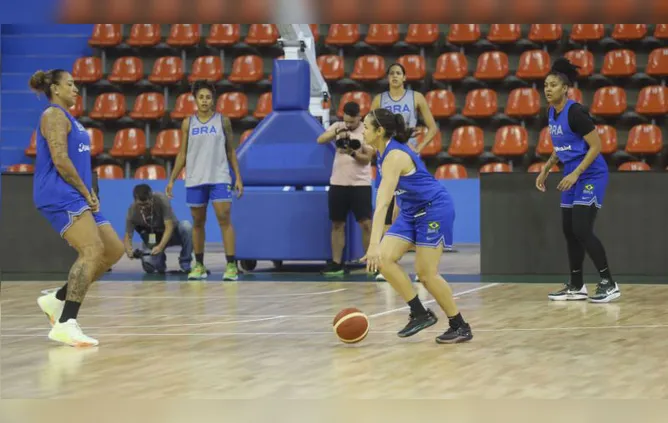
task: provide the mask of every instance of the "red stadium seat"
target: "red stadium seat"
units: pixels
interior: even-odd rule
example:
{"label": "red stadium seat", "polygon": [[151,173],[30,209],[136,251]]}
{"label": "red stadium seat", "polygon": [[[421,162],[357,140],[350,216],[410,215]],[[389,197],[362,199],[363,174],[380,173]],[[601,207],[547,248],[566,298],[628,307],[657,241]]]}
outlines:
{"label": "red stadium seat", "polygon": [[535,42],[555,42],[560,40],[563,33],[562,24],[532,24],[528,37],[529,40]]}
{"label": "red stadium seat", "polygon": [[150,47],[158,45],[161,40],[161,31],[160,24],[133,24],[131,29],[129,38],[125,42],[132,47]]}
{"label": "red stadium seat", "polygon": [[257,46],[267,46],[276,44],[279,37],[279,31],[275,24],[251,24],[248,31],[245,41],[247,44]]}
{"label": "red stadium seat", "polygon": [[241,24],[212,24],[210,30],[209,35],[206,40],[207,45],[215,47],[229,47],[234,45],[240,41],[241,37]]}
{"label": "red stadium seat", "polygon": [[567,96],[570,99],[582,104],[583,102],[583,95],[581,90],[577,88],[573,87],[572,87],[568,89]]}
{"label": "red stadium seat", "polygon": [[505,78],[509,72],[509,63],[507,54],[500,51],[493,51],[491,52],[484,52],[478,57],[477,66],[473,76],[477,79],[484,80],[500,80]]}
{"label": "red stadium seat", "polygon": [[410,3],[412,15],[416,20],[425,21],[433,21],[433,17],[448,16],[453,12],[455,1],[453,0],[441,0],[437,1],[429,0],[417,0]]}
{"label": "red stadium seat", "polygon": [[115,120],[123,117],[126,113],[126,100],[123,94],[117,93],[105,93],[98,96],[95,100],[94,106],[90,114],[90,118],[98,120]]}
{"label": "red stadium seat", "polygon": [[632,50],[624,49],[614,50],[608,52],[605,56],[601,72],[604,76],[615,77],[629,77],[636,73],[636,55]]}
{"label": "red stadium seat", "polygon": [[168,158],[172,158],[177,156],[181,147],[182,142],[180,129],[167,129],[169,130],[164,130],[158,133],[155,144],[150,151],[151,155],[155,157]]}
{"label": "red stadium seat", "polygon": [[336,46],[347,46],[355,44],[360,40],[359,24],[330,24],[328,34],[325,40],[325,44]]}
{"label": "red stadium seat", "polygon": [[[654,37],[658,39],[663,40],[668,39],[668,24],[657,24],[655,28]],[[665,6],[665,2],[662,0],[657,0],[660,2]]]}
{"label": "red stadium seat", "polygon": [[385,60],[383,56],[375,55],[366,55],[357,58],[355,61],[353,71],[350,76],[352,80],[361,81],[376,81],[384,78],[386,70],[385,67]]}
{"label": "red stadium seat", "polygon": [[242,92],[228,92],[221,95],[218,99],[216,106],[216,111],[231,119],[242,119],[248,115],[248,97]]}
{"label": "red stadium seat", "polygon": [[606,3],[602,10],[602,20],[607,20],[608,22],[615,21],[623,21],[634,15],[635,9],[637,4],[635,0],[617,0],[610,2]]}
{"label": "red stadium seat", "polygon": [[648,64],[646,69],[646,73],[651,76],[664,77],[668,76],[668,48],[657,48],[650,53],[648,60]]}
{"label": "red stadium seat", "polygon": [[160,57],[155,61],[152,72],[148,78],[150,82],[161,84],[171,84],[176,83],[182,80],[184,76],[183,64],[181,58],[174,56],[170,57]]}
{"label": "red stadium seat", "polygon": [[518,88],[511,91],[508,98],[505,111],[506,114],[511,117],[516,117],[520,118],[534,116],[538,114],[541,106],[540,95],[536,89],[532,88]]}
{"label": "red stadium seat", "polygon": [[[546,164],[546,162],[535,162],[530,165],[528,169],[529,174],[530,173],[540,173]],[[555,172],[559,172],[559,166],[555,164],[550,168],[549,173]]]}
{"label": "red stadium seat", "polygon": [[87,132],[89,136],[90,140],[90,153],[92,157],[96,157],[104,152],[104,136],[103,132],[99,129],[95,128],[87,128]]}
{"label": "red stadium seat", "polygon": [[468,73],[468,62],[465,55],[459,52],[443,53],[438,59],[436,65],[435,70],[432,76],[436,81],[453,81],[462,80]]}
{"label": "red stadium seat", "polygon": [[561,0],[554,3],[554,7],[551,9],[558,18],[570,22],[582,20],[589,16],[592,11],[590,3],[579,0]]}
{"label": "red stadium seat", "polygon": [[493,116],[498,110],[497,94],[494,90],[488,89],[477,89],[475,90],[469,91],[466,97],[466,102],[462,113],[464,116],[474,118],[487,118]]}
{"label": "red stadium seat", "polygon": [[668,87],[664,86],[649,86],[643,88],[639,93],[636,105],[636,112],[645,115],[653,115],[651,116],[665,115],[668,111]]}
{"label": "red stadium seat", "polygon": [[608,155],[616,152],[618,147],[617,131],[613,126],[607,125],[596,125],[597,132],[601,141],[601,154]]}
{"label": "red stadium seat", "polygon": [[549,132],[547,126],[541,130],[538,143],[536,147],[536,154],[541,156],[546,155],[551,155],[553,151],[553,146]]}
{"label": "red stadium seat", "polygon": [[571,50],[563,56],[570,61],[573,65],[579,66],[578,73],[580,77],[587,77],[592,75],[594,70],[594,58],[592,52],[588,50]]}
{"label": "red stadium seat", "polygon": [[[441,132],[437,130],[437,132],[433,139],[421,150],[420,155],[422,157],[431,157],[435,156],[442,151],[442,139]],[[417,133],[416,139],[419,146],[424,141],[424,137],[428,130],[426,127],[416,127]]]}
{"label": "red stadium seat", "polygon": [[626,93],[623,88],[611,86],[600,88],[595,92],[593,102],[590,110],[592,114],[603,116],[617,116],[622,114],[627,108],[627,102]]}
{"label": "red stadium seat", "polygon": [[261,57],[256,55],[247,55],[238,57],[234,60],[231,73],[229,77],[229,80],[234,83],[256,83],[263,79],[264,76],[263,61]]}
{"label": "red stadium seat", "polygon": [[520,57],[518,69],[516,75],[518,78],[530,80],[540,79],[544,79],[550,71],[550,66],[551,62],[549,54],[544,50],[530,50],[522,53]]}
{"label": "red stadium seat", "polygon": [[369,93],[361,91],[352,91],[344,94],[339,102],[337,113],[337,117],[343,118],[343,108],[346,103],[352,101],[358,103],[360,107],[360,114],[364,116],[369,113],[371,106],[372,99]]}
{"label": "red stadium seat", "polygon": [[10,173],[19,174],[27,174],[34,173],[34,166],[31,164],[15,164],[7,167],[6,172]]}
{"label": "red stadium seat", "polygon": [[24,154],[29,157],[35,157],[36,155],[36,131],[33,131],[30,138],[29,145],[24,151]]}
{"label": "red stadium seat", "polygon": [[193,62],[191,74],[189,75],[188,79],[191,83],[200,80],[207,80],[213,82],[219,82],[223,77],[223,65],[219,56],[200,56]]}
{"label": "red stadium seat", "polygon": [[317,63],[319,68],[322,73],[324,78],[328,81],[335,81],[343,79],[345,77],[344,58],[340,56],[336,55],[322,55],[317,58]]}
{"label": "red stadium seat", "polygon": [[272,112],[272,92],[267,92],[262,94],[261,94],[258,100],[253,116],[258,119],[263,119]]}
{"label": "red stadium seat", "polygon": [[163,94],[159,93],[143,93],[136,97],[133,110],[129,113],[132,119],[149,120],[154,120],[162,118],[165,114],[165,102]]}
{"label": "red stadium seat", "polygon": [[605,28],[603,24],[574,24],[571,30],[570,37],[571,40],[579,42],[592,42],[601,40],[603,37],[605,32]]}
{"label": "red stadium seat", "polygon": [[88,42],[91,47],[97,47],[101,48],[106,47],[111,47],[119,45],[122,41],[122,32],[120,24],[95,24],[93,30],[92,35]]}
{"label": "red stadium seat", "polygon": [[519,24],[491,24],[487,37],[490,42],[497,43],[513,43],[519,40],[522,36],[521,25]]}
{"label": "red stadium seat", "polygon": [[138,57],[121,57],[116,60],[113,65],[111,74],[109,75],[108,80],[115,83],[135,83],[140,81],[144,76],[143,61]]}
{"label": "red stadium seat", "polygon": [[624,41],[633,41],[640,40],[646,36],[647,32],[647,24],[615,24],[612,33],[612,38],[617,40]]}
{"label": "red stadium seat", "polygon": [[81,58],[78,58],[73,65],[72,76],[75,82],[80,83],[92,83],[100,81],[103,77],[102,64],[100,58],[96,57],[85,57]]}
{"label": "red stadium seat", "polygon": [[370,24],[368,30],[365,40],[366,43],[370,45],[381,46],[389,46],[399,42],[399,28],[397,24]]}
{"label": "red stadium seat", "polygon": [[398,58],[398,63],[402,65],[406,71],[406,77],[407,81],[416,81],[423,80],[426,76],[426,64],[425,59],[423,56],[415,54],[416,55],[405,55]]}
{"label": "red stadium seat", "polygon": [[82,116],[84,111],[83,101],[81,96],[77,96],[75,105],[70,108],[70,113],[71,113],[73,117],[78,118]]}
{"label": "red stadium seat", "polygon": [[173,24],[170,28],[170,32],[166,41],[168,45],[180,47],[191,47],[197,45],[200,40],[200,24]]}
{"label": "red stadium seat", "polygon": [[439,166],[436,170],[435,175],[434,175],[436,179],[464,179],[468,178],[467,170],[463,165],[459,164],[445,164]]}
{"label": "red stadium seat", "polygon": [[314,38],[315,43],[318,43],[320,38],[319,24],[309,24],[310,29],[312,34]]}
{"label": "red stadium seat", "polygon": [[138,168],[135,173],[134,177],[135,179],[154,180],[161,180],[167,178],[166,170],[163,166],[152,164],[144,165]]}
{"label": "red stadium seat", "polygon": [[197,108],[194,97],[191,93],[184,93],[179,96],[176,101],[174,108],[170,114],[172,119],[183,119],[187,117],[191,116],[197,112]]}
{"label": "red stadium seat", "polygon": [[661,130],[658,126],[651,124],[641,124],[633,127],[629,133],[625,151],[630,154],[649,155],[657,154],[661,152],[663,147],[663,143]]}
{"label": "red stadium seat", "polygon": [[409,24],[408,31],[405,40],[406,43],[416,45],[430,45],[436,43],[440,37],[440,32],[437,24]]}
{"label": "red stadium seat", "polygon": [[99,166],[94,169],[99,179],[123,179],[124,177],[123,169],[117,165],[108,164]]}
{"label": "red stadium seat", "polygon": [[480,173],[508,173],[513,171],[508,164],[504,163],[487,163],[480,168]]}
{"label": "red stadium seat", "polygon": [[450,43],[455,44],[470,44],[475,42],[479,40],[481,36],[480,24],[451,24],[446,40]]}
{"label": "red stadium seat", "polygon": [[453,92],[442,89],[440,90],[434,90],[427,93],[425,99],[430,110],[435,119],[447,118],[455,114],[455,98]]}
{"label": "red stadium seat", "polygon": [[499,156],[521,156],[527,153],[528,149],[528,133],[524,127],[517,125],[510,125],[499,128],[496,133],[494,143],[492,149],[492,154]]}
{"label": "red stadium seat", "polygon": [[647,163],[638,161],[632,161],[630,162],[626,162],[620,165],[618,168],[619,171],[651,171],[650,167]]}
{"label": "red stadium seat", "polygon": [[456,129],[453,133],[450,145],[448,149],[448,155],[455,157],[476,157],[481,155],[484,151],[484,134],[481,128],[474,126],[463,126]]}
{"label": "red stadium seat", "polygon": [[144,131],[140,129],[130,128],[120,130],[116,134],[112,148],[109,152],[112,157],[119,158],[136,158],[145,154],[146,150],[146,141]]}

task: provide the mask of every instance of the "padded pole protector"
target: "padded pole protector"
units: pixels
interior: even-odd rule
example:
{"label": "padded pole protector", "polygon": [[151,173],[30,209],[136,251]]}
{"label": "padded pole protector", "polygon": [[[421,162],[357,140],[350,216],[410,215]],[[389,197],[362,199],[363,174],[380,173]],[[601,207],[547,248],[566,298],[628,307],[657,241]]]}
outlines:
{"label": "padded pole protector", "polygon": [[282,60],[274,60],[273,72],[272,97],[272,106],[274,111],[294,111],[301,110],[306,111],[309,109],[310,97],[310,70],[308,62],[304,60]]}

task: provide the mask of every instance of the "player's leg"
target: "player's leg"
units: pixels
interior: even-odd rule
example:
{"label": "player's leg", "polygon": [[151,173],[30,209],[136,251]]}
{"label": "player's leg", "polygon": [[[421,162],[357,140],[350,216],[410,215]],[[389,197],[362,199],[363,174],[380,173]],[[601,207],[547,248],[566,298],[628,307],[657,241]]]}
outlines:
{"label": "player's leg", "polygon": [[192,187],[186,188],[186,202],[190,208],[193,221],[192,238],[193,248],[195,256],[195,264],[188,275],[188,280],[195,280],[206,279],[208,275],[208,271],[204,265],[205,228],[210,188],[207,184],[202,186]]}
{"label": "player's leg", "polygon": [[331,233],[331,244],[332,256],[331,260],[322,271],[322,274],[328,276],[340,276],[344,274],[345,270],[342,259],[346,241],[345,232],[346,219],[350,209],[350,197],[348,187],[343,186],[331,185],[328,194],[328,201],[329,217],[332,226]]}
{"label": "player's leg", "polygon": [[[396,199],[394,196],[390,203],[385,219],[385,225],[383,234],[385,235],[390,228],[397,217],[395,210],[399,210],[398,209],[395,204]],[[375,275],[375,279],[379,281],[386,281],[384,276],[380,271]]]}
{"label": "player's leg", "polygon": [[211,192],[211,200],[221,232],[227,262],[225,271],[223,275],[223,280],[228,281],[234,281],[238,280],[238,269],[235,256],[236,246],[235,233],[231,218],[232,193],[233,193],[231,185],[225,184],[213,185]]}
{"label": "player's leg", "polygon": [[438,319],[431,310],[425,309],[416,292],[408,275],[398,262],[403,256],[414,244],[415,232],[412,223],[405,220],[400,215],[383,238],[380,245],[381,255],[381,261],[380,272],[408,305],[410,308],[409,323],[397,333],[399,337],[409,337],[437,323]]}

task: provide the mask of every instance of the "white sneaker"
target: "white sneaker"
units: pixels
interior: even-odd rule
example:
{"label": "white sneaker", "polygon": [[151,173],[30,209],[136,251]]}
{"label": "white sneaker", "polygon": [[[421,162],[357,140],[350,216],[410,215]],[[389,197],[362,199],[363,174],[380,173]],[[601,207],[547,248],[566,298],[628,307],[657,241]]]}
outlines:
{"label": "white sneaker", "polygon": [[40,308],[45,314],[49,320],[52,327],[59,320],[63,310],[65,301],[61,301],[56,298],[56,293],[54,292],[42,296],[38,298],[37,302]]}
{"label": "white sneaker", "polygon": [[100,343],[96,339],[86,336],[82,331],[75,319],[70,319],[64,323],[57,322],[53,327],[48,336],[51,340],[75,347],[87,347],[96,346]]}
{"label": "white sneaker", "polygon": [[387,281],[387,279],[381,274],[383,273],[378,272],[375,277],[375,280],[378,281]]}
{"label": "white sneaker", "polygon": [[414,280],[415,283],[420,282],[419,276],[416,274]]}

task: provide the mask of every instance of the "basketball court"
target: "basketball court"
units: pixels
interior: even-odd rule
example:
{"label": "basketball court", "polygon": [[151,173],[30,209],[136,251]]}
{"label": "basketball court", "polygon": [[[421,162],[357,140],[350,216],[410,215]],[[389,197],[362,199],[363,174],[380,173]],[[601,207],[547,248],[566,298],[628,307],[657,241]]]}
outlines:
{"label": "basketball court", "polygon": [[[281,273],[260,266],[237,283],[219,281],[222,268],[214,267],[209,282],[187,282],[183,276],[143,276],[137,273],[138,262],[123,261],[90,290],[81,312],[82,329],[102,342],[96,349],[78,349],[58,345],[47,339],[49,325],[34,301],[42,290],[57,288],[61,281],[20,280],[2,282],[1,382],[3,398],[76,398],[108,396],[127,398],[482,398],[664,398],[668,396],[668,372],[665,367],[668,289],[665,285],[638,284],[621,286],[623,295],[619,303],[605,304],[548,302],[546,294],[558,287],[556,278],[488,281],[477,275],[477,248],[464,246],[457,254],[444,254],[440,267],[452,283],[462,314],[472,325],[475,339],[466,345],[437,345],[433,339],[448,328],[446,318],[419,284],[420,296],[442,318],[437,325],[405,340],[395,334],[406,322],[408,309],[387,283],[369,280],[361,268],[344,278],[326,280],[315,272],[293,272],[288,264]],[[345,307],[357,307],[368,315],[371,327],[367,339],[356,345],[343,345],[332,332],[332,318]],[[225,263],[221,252],[207,255],[207,261]],[[176,264],[176,252],[170,252],[168,266]],[[411,270],[413,258],[411,254],[402,263]]]}

